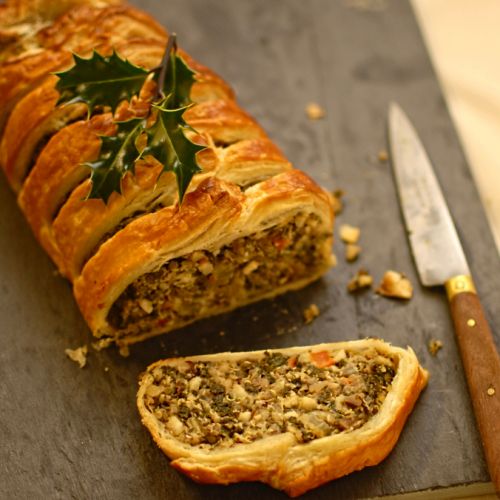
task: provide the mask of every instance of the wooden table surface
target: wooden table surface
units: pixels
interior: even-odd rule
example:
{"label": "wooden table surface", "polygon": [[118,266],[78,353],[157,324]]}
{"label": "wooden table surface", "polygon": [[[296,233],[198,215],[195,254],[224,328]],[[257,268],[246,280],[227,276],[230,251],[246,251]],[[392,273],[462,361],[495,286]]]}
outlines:
{"label": "wooden table surface", "polygon": [[[140,423],[135,406],[136,378],[149,363],[166,356],[286,346],[378,336],[401,346],[411,345],[432,376],[391,455],[382,463],[328,484],[309,493],[303,498],[344,499],[364,498],[467,484],[478,485],[489,481],[471,408],[444,294],[442,289],[426,290],[419,285],[405,235],[389,164],[377,161],[377,152],[386,147],[385,119],[388,102],[396,99],[410,115],[428,149],[455,220],[491,325],[499,342],[500,298],[500,264],[476,190],[408,2],[399,0],[382,1],[382,10],[358,8],[368,3],[336,0],[238,0],[151,0],[136,2],[178,35],[179,43],[196,58],[211,67],[233,84],[244,107],[255,116],[298,168],[302,168],[328,189],[341,188],[346,192],[346,208],[338,220],[361,227],[363,253],[357,264],[344,263],[342,243],[334,244],[340,264],[323,279],[303,290],[208,320],[133,347],[130,357],[124,359],[113,349],[89,354],[88,366],[81,370],[65,357],[64,349],[90,343],[90,334],[75,305],[69,284],[55,274],[53,265],[34,240],[4,179],[0,180],[0,310],[2,342],[0,352],[0,498],[207,499],[286,498],[283,494],[261,484],[243,484],[224,487],[198,485],[173,470]],[[415,285],[415,296],[408,304],[382,298],[369,291],[353,297],[346,292],[346,283],[360,266],[368,268],[377,281],[390,268],[406,273]],[[308,121],[303,109],[313,100],[327,110],[325,119]],[[311,325],[303,325],[302,310],[314,302],[322,313]],[[434,338],[445,344],[436,357],[430,356],[426,344]]]}

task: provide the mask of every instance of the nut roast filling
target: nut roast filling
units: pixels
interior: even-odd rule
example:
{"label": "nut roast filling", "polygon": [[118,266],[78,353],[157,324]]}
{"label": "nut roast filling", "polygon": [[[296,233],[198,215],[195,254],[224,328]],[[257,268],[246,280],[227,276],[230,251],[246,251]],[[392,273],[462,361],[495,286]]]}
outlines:
{"label": "nut roast filling", "polygon": [[271,436],[286,433],[292,434],[298,443],[306,443],[316,439],[340,433],[350,432],[361,427],[380,410],[397,370],[397,359],[380,352],[372,347],[360,351],[338,350],[334,351],[304,352],[298,355],[288,355],[278,352],[265,352],[261,358],[243,359],[236,361],[199,361],[179,360],[175,366],[163,365],[154,367],[150,373],[152,381],[143,395],[145,406],[175,439],[185,444],[205,449],[228,448],[240,443],[249,443]]}
{"label": "nut roast filling", "polygon": [[170,325],[189,322],[193,319],[205,316],[258,298],[275,289],[296,281],[310,277],[326,267],[330,257],[330,249],[325,247],[325,241],[332,235],[323,228],[316,214],[299,214],[284,223],[235,240],[222,248],[212,251],[202,250],[168,261],[157,271],[145,274],[130,284],[113,305],[108,315],[108,322],[123,335],[134,335],[151,329],[166,328]]}

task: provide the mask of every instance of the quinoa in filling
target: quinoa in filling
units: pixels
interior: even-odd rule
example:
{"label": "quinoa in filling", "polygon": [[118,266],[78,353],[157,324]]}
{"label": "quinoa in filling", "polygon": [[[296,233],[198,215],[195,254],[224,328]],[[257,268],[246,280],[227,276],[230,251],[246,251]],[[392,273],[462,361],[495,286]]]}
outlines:
{"label": "quinoa in filling", "polygon": [[196,251],[185,256],[168,261],[157,271],[145,274],[129,285],[113,305],[108,315],[108,320],[113,327],[119,330],[121,335],[135,334],[155,328],[167,327],[173,323],[184,323],[262,296],[273,289],[309,277],[325,266],[325,262],[329,257],[329,252],[325,252],[324,242],[331,235],[323,230],[318,216],[298,214],[285,224],[272,227],[249,236],[239,238],[215,251]]}
{"label": "quinoa in filling", "polygon": [[397,360],[379,352],[374,347],[355,352],[347,350],[308,352],[290,356],[277,352],[265,352],[263,358],[234,361],[219,361],[209,362],[182,360],[174,365],[160,365],[152,369],[153,382],[144,393],[144,405],[178,441],[204,449],[227,448],[239,443],[250,443],[263,438],[284,433],[292,433],[298,443],[306,443],[312,440],[344,432],[350,432],[361,427],[378,412],[385,399],[397,369]]}

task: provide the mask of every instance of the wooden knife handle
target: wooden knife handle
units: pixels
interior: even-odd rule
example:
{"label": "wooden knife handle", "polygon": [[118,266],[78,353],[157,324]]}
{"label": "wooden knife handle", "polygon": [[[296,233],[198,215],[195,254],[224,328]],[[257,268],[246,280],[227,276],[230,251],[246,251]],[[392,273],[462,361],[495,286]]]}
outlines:
{"label": "wooden knife handle", "polygon": [[[457,277],[450,280],[446,284],[456,334],[474,411],[480,434],[490,475],[497,493],[500,494],[500,358],[495,345],[491,331],[485,317],[484,312],[470,277]],[[470,283],[460,284],[450,282],[457,279],[468,279]]]}

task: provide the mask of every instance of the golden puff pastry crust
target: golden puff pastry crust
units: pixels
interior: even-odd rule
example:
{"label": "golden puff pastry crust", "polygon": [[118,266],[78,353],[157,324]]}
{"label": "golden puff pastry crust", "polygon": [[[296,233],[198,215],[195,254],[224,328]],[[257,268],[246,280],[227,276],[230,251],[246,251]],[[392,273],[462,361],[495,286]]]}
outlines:
{"label": "golden puff pastry crust", "polygon": [[156,21],[146,14],[129,6],[107,6],[100,8],[90,4],[83,4],[72,9],[55,20],[51,25],[34,32],[31,36],[30,49],[4,61],[0,75],[0,132],[16,103],[28,92],[40,84],[49,73],[70,66],[72,62],[71,51],[83,56],[89,55],[93,50],[98,48],[106,53],[106,47],[112,48],[124,42],[139,38],[164,42],[166,38],[166,32]]}
{"label": "golden puff pastry crust", "polygon": [[[129,344],[157,334],[178,328],[203,317],[227,311],[254,301],[272,297],[286,291],[301,288],[325,273],[332,266],[331,251],[333,216],[329,195],[315,184],[308,176],[298,170],[290,170],[259,183],[242,192],[237,186],[214,177],[207,178],[193,191],[187,194],[182,206],[168,207],[134,220],[104,243],[84,267],[81,274],[74,282],[74,293],[81,311],[95,336],[111,338],[119,344]],[[317,225],[323,239],[318,244],[316,266],[269,289],[264,287],[261,292],[236,302],[232,301],[203,310],[203,304],[198,312],[189,317],[179,317],[166,322],[161,319],[148,325],[146,330],[126,334],[109,323],[108,316],[113,305],[129,285],[140,277],[157,270],[170,261],[203,250],[215,252],[232,242],[287,221],[297,214],[314,215],[318,220]],[[271,256],[264,256],[268,264],[272,263]],[[277,254],[275,258],[280,259],[281,255]]]}
{"label": "golden puff pastry crust", "polygon": [[[411,347],[405,350],[377,339],[360,340],[262,351],[217,354],[168,359],[152,364],[140,378],[137,404],[142,421],[159,447],[172,460],[171,465],[199,483],[226,484],[243,481],[260,481],[282,490],[294,497],[327,482],[368,466],[376,465],[388,455],[395,445],[406,421],[428,379],[428,373],[420,365]],[[178,411],[168,406],[168,395],[162,396],[162,375],[174,372],[181,387],[186,387],[187,394],[200,391],[200,376],[183,379],[183,374],[208,363],[230,372],[227,367],[238,365],[244,370],[254,369],[267,358],[273,360],[283,356],[289,367],[291,360],[302,360],[302,367],[312,362],[317,370],[328,370],[328,375],[323,378],[346,376],[338,360],[342,360],[352,373],[356,367],[349,368],[349,359],[365,359],[375,367],[379,363],[393,364],[393,374],[382,393],[383,403],[370,411],[369,405],[377,402],[367,399],[369,417],[343,430],[333,423],[330,430],[304,439],[291,422],[310,422],[308,415],[314,415],[321,402],[333,416],[346,398],[343,394],[342,379],[336,378],[337,393],[318,393],[313,381],[301,387],[299,401],[279,395],[282,389],[275,390],[272,396],[267,395],[267,408],[282,404],[285,419],[289,418],[286,412],[291,411],[295,420],[289,420],[285,430],[270,432],[259,438],[229,442],[224,436],[219,442],[183,437],[184,432]],[[211,367],[212,383],[218,384],[217,393],[229,393],[237,404],[248,398],[248,392],[242,390],[238,380],[231,382],[228,374],[223,381]],[[249,427],[259,417],[258,402],[252,402],[254,416],[244,420]],[[331,359],[330,363],[321,363],[326,355]],[[289,371],[302,368],[299,364]],[[156,405],[159,396],[163,404]],[[206,428],[217,426],[209,422]]]}
{"label": "golden puff pastry crust", "polygon": [[41,153],[23,185],[18,198],[18,202],[38,240],[53,259],[58,250],[51,235],[51,222],[55,213],[67,194],[89,175],[88,167],[83,166],[83,162],[95,160],[99,153],[101,142],[98,135],[109,135],[113,133],[116,127],[110,113],[97,115],[86,121],[78,121],[64,128],[52,137]]}
{"label": "golden puff pastry crust", "polygon": [[[122,194],[113,193],[107,204],[97,199],[80,202],[88,195],[91,181],[87,180],[74,190],[59,212],[52,225],[52,232],[60,252],[61,261],[56,261],[60,272],[71,280],[77,278],[84,264],[111,233],[116,232],[118,226],[138,213],[142,214],[175,204],[177,200],[177,188],[174,174],[170,171],[160,175],[162,166],[152,159],[138,162],[134,176],[127,175],[122,184]],[[259,138],[240,141],[226,148],[211,147],[198,153],[198,163],[203,171],[194,177],[189,187],[190,192],[208,177],[215,176],[243,187],[253,184],[290,169],[290,164],[275,145],[269,139]]]}
{"label": "golden puff pastry crust", "polygon": [[[88,117],[84,104],[58,105],[57,78],[50,73],[71,67],[72,52],[86,58],[94,49],[105,55],[114,51],[138,65],[151,70],[159,65],[167,42],[167,32],[145,13],[113,0],[64,0],[56,5],[45,0],[12,0],[0,8],[0,41],[6,41],[0,50],[0,132],[5,124],[0,144],[0,163],[36,236],[64,276],[72,280],[77,300],[94,334],[128,344],[241,305],[301,287],[325,273],[331,265],[330,249],[333,220],[330,197],[305,175],[293,168],[257,122],[236,104],[233,90],[224,80],[179,48],[178,53],[196,73],[190,96],[193,103],[182,117],[192,129],[186,133],[192,141],[206,147],[196,155],[202,172],[193,177],[184,203],[179,209],[175,176],[150,156],[137,160],[134,175],[126,174],[121,181],[121,193],[113,193],[107,202],[86,198],[91,187],[89,162],[98,158],[101,145],[100,135],[115,135],[117,122],[148,115],[156,92],[154,76],[149,75],[139,95],[121,103],[112,115],[106,107]],[[184,287],[178,295],[171,291],[169,300],[141,298],[140,302],[129,299],[130,287],[144,287],[141,280],[158,280],[158,286],[175,287],[181,273],[177,269],[172,278],[150,275],[156,272],[169,274],[161,262],[192,269],[184,274],[207,287],[209,298],[203,303],[189,300],[189,294],[197,295],[195,284]],[[232,254],[230,270],[217,252]],[[244,244],[254,252],[252,260],[245,262]]]}
{"label": "golden puff pastry crust", "polygon": [[[0,164],[4,169],[13,189],[19,191],[30,163],[37,151],[37,147],[46,135],[52,135],[65,126],[79,118],[84,118],[87,111],[85,104],[56,106],[59,94],[55,88],[57,77],[50,76],[19,100],[10,114],[0,145]],[[165,40],[139,38],[123,41],[114,46],[110,45],[108,41],[97,46],[96,50],[105,55],[115,50],[120,56],[141,67],[152,69],[160,64],[165,45]],[[197,63],[183,51],[179,51],[182,56],[195,71],[197,80],[191,90],[191,97],[194,102],[235,98],[232,90],[224,81],[213,72],[201,64]]]}

